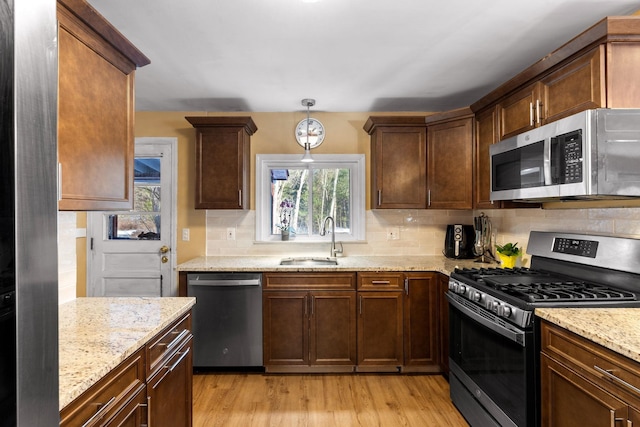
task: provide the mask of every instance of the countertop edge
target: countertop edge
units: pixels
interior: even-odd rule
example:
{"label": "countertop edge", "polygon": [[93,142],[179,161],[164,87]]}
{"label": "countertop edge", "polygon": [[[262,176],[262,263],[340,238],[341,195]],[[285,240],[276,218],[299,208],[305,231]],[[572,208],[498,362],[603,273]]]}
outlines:
{"label": "countertop edge", "polygon": [[617,353],[634,361],[640,362],[640,308],[535,308],[535,314],[539,317]]}
{"label": "countertop edge", "polygon": [[[65,325],[60,324],[60,347],[59,352],[65,351],[83,357],[85,363],[89,358],[93,360],[83,366],[84,370],[80,372],[80,368],[76,369],[70,364],[78,359],[60,356],[59,401],[59,409],[62,410],[130,356],[140,349],[156,335],[181,316],[190,311],[197,301],[192,297],[159,297],[157,298],[109,298],[110,301],[120,300],[124,301],[136,301],[138,304],[146,300],[160,302],[162,305],[162,300],[175,302],[179,300],[180,304],[168,314],[164,315],[151,326],[142,328],[126,325],[115,328],[112,334],[122,340],[123,344],[115,353],[107,351],[99,352],[103,343],[98,339],[101,335],[96,333],[96,341],[75,339],[72,333],[65,333]],[[70,303],[78,303],[81,299],[83,305],[92,300],[99,303],[107,298],[80,298]],[[65,310],[66,303],[61,306],[61,311]],[[90,333],[84,330],[84,334]]]}

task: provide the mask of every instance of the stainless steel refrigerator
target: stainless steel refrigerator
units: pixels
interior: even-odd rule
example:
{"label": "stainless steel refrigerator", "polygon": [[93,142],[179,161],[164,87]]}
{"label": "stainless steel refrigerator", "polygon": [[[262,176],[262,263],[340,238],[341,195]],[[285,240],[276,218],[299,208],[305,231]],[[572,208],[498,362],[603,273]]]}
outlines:
{"label": "stainless steel refrigerator", "polygon": [[0,327],[3,341],[0,346],[0,426],[23,427],[55,426],[59,424],[58,384],[57,184],[56,115],[57,81],[56,0],[0,0],[0,133]]}

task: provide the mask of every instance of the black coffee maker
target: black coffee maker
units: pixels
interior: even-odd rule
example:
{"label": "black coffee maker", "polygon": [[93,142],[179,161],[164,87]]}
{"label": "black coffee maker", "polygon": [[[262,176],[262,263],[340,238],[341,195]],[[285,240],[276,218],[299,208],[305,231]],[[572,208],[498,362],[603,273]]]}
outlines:
{"label": "black coffee maker", "polygon": [[447,227],[443,253],[447,258],[460,259],[468,259],[475,258],[474,250],[475,238],[475,233],[473,225],[451,224],[446,226]]}

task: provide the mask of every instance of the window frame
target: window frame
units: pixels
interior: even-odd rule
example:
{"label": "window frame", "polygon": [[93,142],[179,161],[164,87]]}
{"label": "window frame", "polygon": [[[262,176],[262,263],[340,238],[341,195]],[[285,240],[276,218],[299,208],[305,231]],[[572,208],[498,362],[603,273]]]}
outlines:
{"label": "window frame", "polygon": [[[330,154],[313,154],[314,162],[306,163],[301,161],[302,156],[295,154],[256,154],[256,233],[255,238],[257,242],[272,242],[281,241],[281,236],[277,234],[271,234],[271,170],[294,168],[301,169],[328,168],[339,168],[350,169],[350,197],[351,233],[336,232],[336,240],[347,241],[365,241],[365,154],[344,154],[340,155]],[[295,236],[292,242],[327,242],[327,236],[311,235]]]}

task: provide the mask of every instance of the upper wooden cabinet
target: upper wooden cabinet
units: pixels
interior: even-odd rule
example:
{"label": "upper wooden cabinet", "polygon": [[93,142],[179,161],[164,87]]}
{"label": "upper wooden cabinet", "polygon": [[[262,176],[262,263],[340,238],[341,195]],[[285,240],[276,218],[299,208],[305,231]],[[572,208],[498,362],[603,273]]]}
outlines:
{"label": "upper wooden cabinet", "polygon": [[427,208],[426,174],[426,127],[423,115],[419,117],[396,116],[388,117],[369,117],[363,129],[371,136],[371,209]]}
{"label": "upper wooden cabinet", "polygon": [[250,167],[250,137],[258,130],[251,117],[185,117],[196,129],[196,192],[195,209],[249,209]]}
{"label": "upper wooden cabinet", "polygon": [[490,199],[491,179],[490,175],[490,160],[489,147],[498,141],[497,130],[497,108],[492,106],[476,114],[475,160],[474,201],[474,209],[481,209],[496,208],[500,207],[500,202],[492,202]]}
{"label": "upper wooden cabinet", "polygon": [[640,66],[640,44],[637,39],[640,34],[640,16],[622,16],[605,18],[520,73],[472,105],[471,109],[477,113],[497,108],[497,127],[499,140],[506,138],[587,109],[596,108],[640,108],[640,75],[637,71]]}
{"label": "upper wooden cabinet", "polygon": [[506,138],[587,109],[606,106],[605,94],[604,69],[604,46],[599,46],[547,75],[536,82],[517,91],[498,104],[500,123],[500,139]]}
{"label": "upper wooden cabinet", "polygon": [[136,68],[149,64],[149,60],[88,4],[83,0],[58,0],[57,7],[58,29],[58,140],[60,210],[124,210],[133,208],[134,114],[134,77]]}
{"label": "upper wooden cabinet", "polygon": [[470,109],[466,108],[426,117],[427,131],[427,208],[442,209],[473,209],[473,178],[474,116]]}

